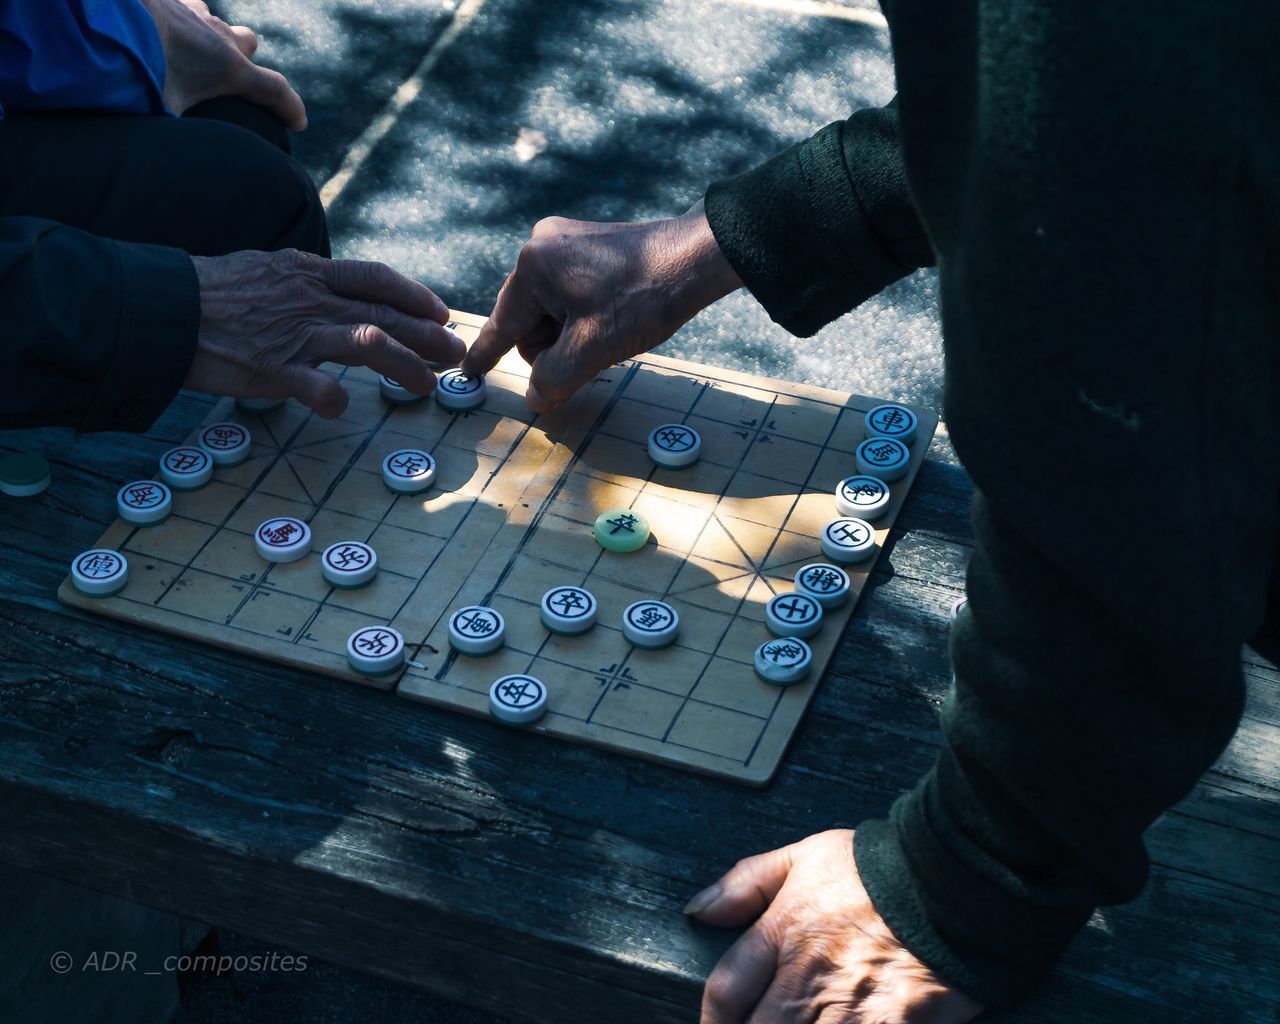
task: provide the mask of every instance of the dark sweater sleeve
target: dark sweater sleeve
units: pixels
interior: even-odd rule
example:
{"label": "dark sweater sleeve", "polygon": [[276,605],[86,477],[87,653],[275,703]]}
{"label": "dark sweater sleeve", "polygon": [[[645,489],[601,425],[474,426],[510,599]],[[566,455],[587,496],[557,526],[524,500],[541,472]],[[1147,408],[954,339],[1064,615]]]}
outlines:
{"label": "dark sweater sleeve", "polygon": [[40,218],[0,217],[0,306],[6,323],[0,341],[0,428],[20,428],[61,425],[84,431],[116,430],[140,432],[147,430],[179,390],[194,357],[200,312],[198,285],[190,258],[178,249],[114,242]]}
{"label": "dark sweater sleeve", "polygon": [[1241,648],[1262,624],[1277,545],[1280,306],[1273,299],[1280,263],[1273,237],[1280,201],[1274,140],[1259,141],[1257,125],[1275,120],[1277,23],[1235,4],[1209,23],[1190,5],[1169,5],[1155,24],[1148,4],[898,3],[893,13],[902,138],[915,194],[938,246],[946,360],[945,409],[951,441],[977,488],[967,606],[951,632],[954,687],[941,712],[942,744],[934,768],[893,806],[888,820],[861,824],[853,841],[859,872],[877,909],[907,949],[982,1003],[1003,1007],[1030,993],[1096,908],[1138,896],[1149,872],[1143,833],[1190,789],[1228,743],[1243,709]]}
{"label": "dark sweater sleeve", "polygon": [[808,336],[894,281],[933,261],[933,254],[911,198],[898,141],[896,106],[861,110],[847,120],[830,125],[753,170],[710,185],[705,198],[705,212],[720,247],[753,296],[780,325],[798,336]]}
{"label": "dark sweater sleeve", "polygon": [[[1044,555],[1041,547],[979,495],[973,505],[978,544],[969,572],[970,603],[952,628],[955,685],[942,711],[943,743],[934,768],[892,806],[888,819],[863,822],[855,835],[855,855],[862,881],[881,915],[907,947],[949,981],[990,1007],[1008,1008],[1033,992],[1096,907],[1137,897],[1147,879],[1148,859],[1141,835],[1163,811],[1187,794],[1229,741],[1241,714],[1244,693],[1238,657],[1242,635],[1208,628],[1213,609],[1193,608],[1161,625],[1136,621]],[[1206,579],[1203,597],[1211,601],[1215,586]]]}

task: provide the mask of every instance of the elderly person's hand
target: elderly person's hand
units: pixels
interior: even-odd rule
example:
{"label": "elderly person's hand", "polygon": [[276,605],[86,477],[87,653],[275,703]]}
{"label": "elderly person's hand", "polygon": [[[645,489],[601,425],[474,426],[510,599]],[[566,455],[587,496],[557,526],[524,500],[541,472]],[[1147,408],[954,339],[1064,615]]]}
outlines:
{"label": "elderly person's hand", "polygon": [[254,65],[252,58],[258,46],[256,35],[246,26],[232,26],[212,14],[203,0],[142,0],[156,24],[165,53],[167,67],[163,95],[168,108],[179,115],[200,101],[225,96],[237,96],[270,110],[289,128],[299,132],[307,126],[304,103],[281,73]]}
{"label": "elderly person's hand", "polygon": [[719,249],[700,202],[682,217],[643,223],[588,223],[552,217],[538,223],[499,295],[491,316],[462,365],[470,374],[486,374],[509,349],[516,347],[532,368],[527,400],[536,412],[554,408],[609,365],[657,346],[706,306],[742,285]]}
{"label": "elderly person's hand", "polygon": [[424,361],[457,363],[466,348],[458,337],[442,325],[448,320],[448,307],[429,289],[379,263],[330,260],[291,249],[278,252],[240,252],[220,257],[192,257],[199,282],[201,313],[196,355],[184,385],[212,394],[242,397],[293,397],[326,418],[341,415],[349,397],[336,376],[316,367],[323,362],[368,366],[418,393],[428,394],[435,388],[435,377]]}
{"label": "elderly person's hand", "polygon": [[705,985],[701,1022],[707,1024],[964,1024],[980,1013],[983,1007],[942,981],[902,946],[876,911],[858,876],[853,854],[854,832],[833,829],[780,849],[742,860],[716,883],[693,898],[685,911],[707,923],[728,927],[756,921],[724,955]]}

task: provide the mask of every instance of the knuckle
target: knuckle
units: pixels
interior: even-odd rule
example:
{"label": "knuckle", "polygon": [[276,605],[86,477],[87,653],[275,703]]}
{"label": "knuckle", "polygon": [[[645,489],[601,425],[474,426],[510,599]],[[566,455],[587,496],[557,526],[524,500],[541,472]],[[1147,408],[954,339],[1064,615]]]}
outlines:
{"label": "knuckle", "polygon": [[546,239],[535,237],[526,242],[522,248],[517,259],[516,266],[517,273],[527,273],[538,266],[545,258],[547,254],[548,245]]}
{"label": "knuckle", "polygon": [[571,222],[566,218],[558,216],[550,216],[541,219],[536,223],[531,234],[532,238],[537,238],[561,233]]}
{"label": "knuckle", "polygon": [[304,274],[292,274],[283,286],[281,298],[285,307],[312,312],[317,306],[317,295],[314,281]]}
{"label": "knuckle", "polygon": [[352,332],[352,343],[357,351],[366,354],[374,352],[385,344],[386,336],[381,330],[372,324],[365,323],[356,326]]}

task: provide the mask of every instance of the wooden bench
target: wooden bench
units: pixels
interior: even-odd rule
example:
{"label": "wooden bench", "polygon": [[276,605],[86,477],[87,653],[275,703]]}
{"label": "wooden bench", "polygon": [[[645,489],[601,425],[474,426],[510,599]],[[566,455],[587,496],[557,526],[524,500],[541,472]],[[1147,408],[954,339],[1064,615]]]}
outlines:
{"label": "wooden bench", "polygon": [[[940,433],[874,580],[774,784],[758,791],[432,709],[381,693],[89,616],[59,605],[53,595],[73,554],[91,544],[113,514],[115,483],[181,437],[208,411],[208,399],[184,393],[148,437],[105,435],[77,439],[65,430],[0,435],[0,447],[41,450],[54,462],[55,484],[42,498],[0,502],[0,812],[0,859],[234,930],[295,950],[423,986],[513,1018],[546,1021],[695,1021],[702,981],[734,936],[685,921],[682,904],[737,859],[830,826],[877,815],[931,763],[938,740],[937,709],[948,685],[948,609],[962,588],[969,548],[968,481]],[[1250,705],[1238,739],[1190,798],[1158,822],[1149,841],[1156,864],[1148,891],[1131,906],[1104,910],[1074,945],[1052,984],[1023,1010],[998,1019],[1032,1022],[1133,1021],[1276,1021],[1280,997],[1280,676],[1265,663],[1249,663]]]}

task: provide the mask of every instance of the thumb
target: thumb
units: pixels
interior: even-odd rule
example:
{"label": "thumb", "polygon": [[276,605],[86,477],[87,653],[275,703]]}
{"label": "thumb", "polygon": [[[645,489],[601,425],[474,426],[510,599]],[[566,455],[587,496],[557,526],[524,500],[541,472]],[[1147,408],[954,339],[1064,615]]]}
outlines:
{"label": "thumb", "polygon": [[245,99],[269,110],[294,131],[303,131],[307,125],[305,106],[301,98],[283,75],[278,72],[253,64],[246,59],[242,64],[244,78],[239,94]]}
{"label": "thumb", "polygon": [[611,365],[613,361],[594,322],[590,320],[577,320],[566,323],[556,342],[540,351],[533,358],[526,398],[531,408],[537,412],[549,411],[571,398],[578,389]]}
{"label": "thumb", "polygon": [[758,917],[774,899],[787,878],[793,862],[792,847],[788,846],[741,860],[716,883],[694,896],[683,911],[705,923],[723,927],[735,927]]}

